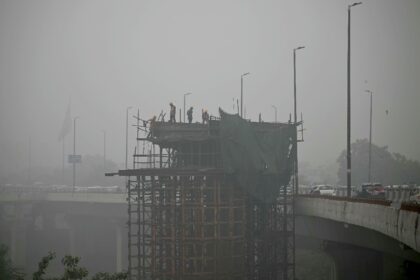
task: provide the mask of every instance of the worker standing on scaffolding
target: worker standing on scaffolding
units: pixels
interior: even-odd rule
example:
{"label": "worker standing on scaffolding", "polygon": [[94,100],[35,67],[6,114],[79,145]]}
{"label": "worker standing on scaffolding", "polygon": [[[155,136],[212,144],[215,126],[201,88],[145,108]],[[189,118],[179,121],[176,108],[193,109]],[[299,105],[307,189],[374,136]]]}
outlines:
{"label": "worker standing on scaffolding", "polygon": [[209,119],[209,115],[207,111],[207,110],[202,109],[202,122],[203,124],[208,123]]}
{"label": "worker standing on scaffolding", "polygon": [[176,112],[176,107],[172,102],[168,105],[170,105],[170,121],[168,122],[174,123],[176,122],[175,118]]}
{"label": "worker standing on scaffolding", "polygon": [[191,108],[187,111],[187,115],[189,124],[193,123],[192,122],[193,116],[193,107],[189,107]]}

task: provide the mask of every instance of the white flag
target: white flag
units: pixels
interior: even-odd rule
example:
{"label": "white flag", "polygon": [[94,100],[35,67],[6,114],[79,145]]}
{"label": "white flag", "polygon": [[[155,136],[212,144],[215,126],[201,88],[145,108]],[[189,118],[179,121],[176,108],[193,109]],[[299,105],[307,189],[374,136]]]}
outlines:
{"label": "white flag", "polygon": [[62,141],[67,134],[71,131],[71,119],[70,106],[70,102],[69,102],[66,113],[61,130],[58,137],[58,141]]}

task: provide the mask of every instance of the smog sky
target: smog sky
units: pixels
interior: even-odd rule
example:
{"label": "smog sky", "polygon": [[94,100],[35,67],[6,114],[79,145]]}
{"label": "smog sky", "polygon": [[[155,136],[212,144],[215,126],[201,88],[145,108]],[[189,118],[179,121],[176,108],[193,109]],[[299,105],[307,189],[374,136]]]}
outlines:
{"label": "smog sky", "polygon": [[[278,120],[286,122],[293,109],[293,48],[303,45],[306,49],[297,51],[297,66],[298,113],[304,113],[304,142],[300,146],[300,161],[318,164],[333,162],[346,145],[346,105],[347,5],[353,2],[340,0],[238,1],[217,0],[207,1],[188,0],[166,1],[32,1],[0,0],[0,167],[2,174],[27,168],[29,160],[29,142],[31,147],[31,164],[35,166],[61,167],[62,145],[57,139],[70,99],[72,117],[77,116],[77,154],[103,154],[103,129],[107,132],[107,157],[122,165],[125,158],[125,109],[131,105],[130,116],[140,110],[141,118],[148,119],[164,110],[169,115],[169,101],[182,109],[184,92],[193,92],[187,98],[187,106],[194,106],[194,120],[201,121],[201,108],[207,109],[211,115],[218,115],[218,106],[228,112],[236,112],[235,104],[240,95],[240,75],[251,71],[244,79],[244,104],[247,119],[257,120],[260,112],[264,121],[274,121],[274,104],[278,109]],[[413,159],[420,160],[420,74],[420,0],[367,0],[352,10],[352,140],[369,137],[369,97],[365,90],[373,90],[373,142]],[[66,154],[71,154],[73,137],[71,132],[66,138]],[[135,130],[130,125],[130,153],[133,149]]]}

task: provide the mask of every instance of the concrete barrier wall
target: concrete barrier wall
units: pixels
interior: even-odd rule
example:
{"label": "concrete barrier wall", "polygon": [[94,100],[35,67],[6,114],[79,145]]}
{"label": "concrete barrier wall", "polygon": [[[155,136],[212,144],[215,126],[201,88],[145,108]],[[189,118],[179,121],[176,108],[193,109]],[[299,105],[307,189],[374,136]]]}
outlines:
{"label": "concrete barrier wall", "polygon": [[408,189],[390,189],[386,190],[386,199],[393,201],[400,201],[400,202],[404,201],[408,201],[410,197],[414,192],[416,190]]}
{"label": "concrete barrier wall", "polygon": [[127,194],[123,193],[84,193],[79,193],[48,193],[46,200],[50,201],[69,202],[80,202],[103,203],[109,203],[126,204],[127,202],[126,197],[127,199]]}
{"label": "concrete barrier wall", "polygon": [[403,243],[420,253],[420,213],[394,208],[389,206],[351,201],[335,200],[331,198],[307,197],[298,197],[296,201],[296,215],[302,215],[313,216],[359,226],[369,229],[374,230],[391,237]]}
{"label": "concrete barrier wall", "polygon": [[398,220],[399,221],[398,226],[398,234],[403,242],[407,245],[412,248],[420,248],[420,243],[418,243],[420,232],[418,223],[419,222],[419,213],[401,210],[399,213]]}

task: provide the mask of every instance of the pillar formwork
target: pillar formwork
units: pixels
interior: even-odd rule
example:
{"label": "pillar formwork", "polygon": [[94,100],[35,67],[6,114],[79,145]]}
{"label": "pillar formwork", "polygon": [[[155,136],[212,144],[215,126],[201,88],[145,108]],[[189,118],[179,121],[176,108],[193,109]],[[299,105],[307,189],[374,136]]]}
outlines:
{"label": "pillar formwork", "polygon": [[[128,208],[128,271],[130,279],[165,280],[224,280],[294,279],[294,242],[293,187],[289,185],[279,185],[277,197],[273,201],[263,202],[257,199],[238,184],[235,174],[227,173],[223,168],[219,135],[219,120],[211,120],[205,124],[192,124],[155,122],[149,123],[138,121],[137,145],[133,157],[133,169],[119,170],[118,175],[127,176]],[[276,129],[275,124],[260,124],[265,129]]]}

